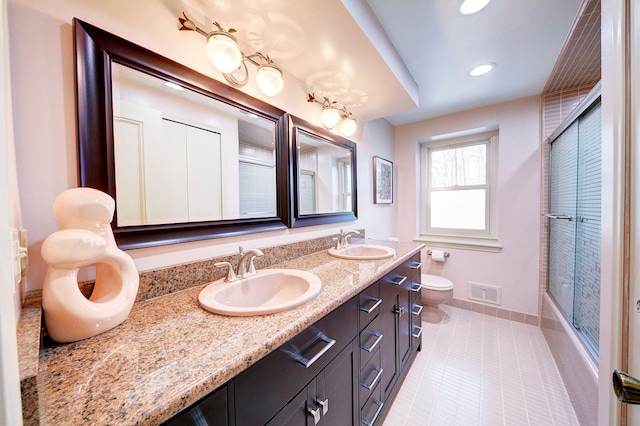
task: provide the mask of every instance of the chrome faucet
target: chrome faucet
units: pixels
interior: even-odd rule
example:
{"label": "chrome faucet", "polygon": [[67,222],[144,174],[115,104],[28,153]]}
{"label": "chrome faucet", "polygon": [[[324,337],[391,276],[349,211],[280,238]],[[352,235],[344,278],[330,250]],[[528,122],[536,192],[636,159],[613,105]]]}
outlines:
{"label": "chrome faucet", "polygon": [[242,246],[239,246],[240,255],[236,271],[236,275],[237,279],[241,279],[257,274],[253,261],[255,257],[263,256],[264,254],[261,250],[257,249],[251,249],[245,252],[243,250]]}
{"label": "chrome faucet", "polygon": [[348,245],[348,238],[351,236],[355,236],[360,234],[359,231],[354,230],[346,232],[343,232],[343,230],[340,230],[340,235],[337,240],[335,249],[336,248],[337,250],[346,248]]}
{"label": "chrome faucet", "polygon": [[228,267],[225,282],[231,282],[257,274],[253,261],[255,257],[263,256],[264,254],[260,249],[251,249],[246,252],[243,251],[243,247],[239,246],[239,259],[235,273],[232,264],[229,262],[218,262],[213,265],[219,268]]}

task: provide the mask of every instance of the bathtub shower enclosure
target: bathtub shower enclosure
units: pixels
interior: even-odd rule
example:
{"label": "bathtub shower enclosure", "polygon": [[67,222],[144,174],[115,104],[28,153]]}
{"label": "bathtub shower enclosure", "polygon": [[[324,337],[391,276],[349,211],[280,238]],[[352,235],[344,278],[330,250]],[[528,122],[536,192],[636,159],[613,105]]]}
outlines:
{"label": "bathtub shower enclosure", "polygon": [[600,304],[600,239],[601,217],[601,117],[600,96],[589,102],[551,136],[548,212],[544,215],[549,218],[547,290],[568,322],[572,324],[577,335],[593,358],[597,363],[598,355]]}

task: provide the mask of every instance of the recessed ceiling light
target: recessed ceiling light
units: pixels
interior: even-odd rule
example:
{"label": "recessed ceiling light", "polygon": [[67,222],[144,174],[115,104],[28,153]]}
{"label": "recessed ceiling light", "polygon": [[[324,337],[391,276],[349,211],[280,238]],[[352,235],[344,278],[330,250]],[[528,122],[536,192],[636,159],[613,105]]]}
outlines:
{"label": "recessed ceiling light", "polygon": [[461,14],[466,15],[470,15],[478,12],[487,6],[491,0],[464,0],[462,4],[459,9]]}
{"label": "recessed ceiling light", "polygon": [[489,62],[491,63],[485,63],[477,66],[470,71],[469,70],[469,75],[474,77],[479,76],[486,74],[492,70],[496,67],[495,63]]}

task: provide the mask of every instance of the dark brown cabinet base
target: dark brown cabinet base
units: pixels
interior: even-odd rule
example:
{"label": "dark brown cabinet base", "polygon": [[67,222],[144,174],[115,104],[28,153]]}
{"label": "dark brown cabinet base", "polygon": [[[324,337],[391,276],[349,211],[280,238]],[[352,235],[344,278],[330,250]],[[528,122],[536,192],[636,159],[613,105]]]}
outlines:
{"label": "dark brown cabinet base", "polygon": [[380,423],[410,364],[421,346],[420,293],[420,257],[418,253],[378,281],[239,375],[222,387],[169,421],[167,425],[194,425],[237,426],[267,425],[272,426],[359,425],[374,426]]}

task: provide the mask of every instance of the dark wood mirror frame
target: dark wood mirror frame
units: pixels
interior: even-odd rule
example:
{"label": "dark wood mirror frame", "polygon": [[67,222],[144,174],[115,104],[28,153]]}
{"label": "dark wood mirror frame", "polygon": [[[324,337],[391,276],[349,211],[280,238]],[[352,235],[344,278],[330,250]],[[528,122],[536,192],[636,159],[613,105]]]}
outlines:
{"label": "dark wood mirror frame", "polygon": [[[292,184],[291,189],[292,197],[291,204],[291,228],[351,221],[357,220],[357,165],[356,144],[349,140],[294,116],[288,115],[289,131],[289,147],[291,170],[290,180]],[[351,193],[352,207],[351,211],[311,214],[300,214],[299,201],[299,178],[298,137],[299,132],[306,134],[306,135],[349,150],[351,155]]]}
{"label": "dark wood mirror frame", "polygon": [[143,72],[180,85],[214,99],[269,119],[275,123],[276,135],[276,170],[277,216],[268,218],[227,220],[160,225],[148,225],[117,227],[117,217],[111,222],[118,247],[125,249],[132,249],[283,229],[291,224],[291,175],[289,167],[289,145],[287,141],[289,127],[285,112],[277,108],[173,61],[82,21],[74,19],[74,35],[76,74],[77,130],[80,186],[96,188],[116,198],[114,152],[111,74],[111,62],[114,61]]}

